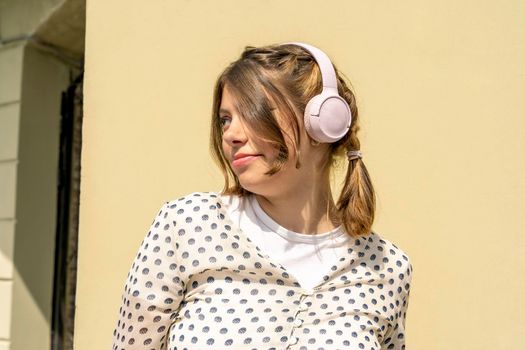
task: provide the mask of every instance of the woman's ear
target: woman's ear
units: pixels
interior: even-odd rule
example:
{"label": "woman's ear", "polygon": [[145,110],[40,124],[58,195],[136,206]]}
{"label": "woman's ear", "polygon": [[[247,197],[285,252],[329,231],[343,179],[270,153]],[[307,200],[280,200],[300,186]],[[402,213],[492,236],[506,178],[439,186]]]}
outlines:
{"label": "woman's ear", "polygon": [[308,136],[310,141],[310,144],[315,147],[316,146],[320,145],[320,142],[317,141]]}

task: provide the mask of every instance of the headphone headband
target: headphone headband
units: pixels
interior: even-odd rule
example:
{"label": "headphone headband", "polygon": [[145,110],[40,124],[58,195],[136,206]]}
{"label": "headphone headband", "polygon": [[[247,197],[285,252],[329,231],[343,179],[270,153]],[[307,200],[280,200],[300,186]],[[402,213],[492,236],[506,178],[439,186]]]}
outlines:
{"label": "headphone headband", "polygon": [[302,47],[308,51],[313,56],[317,63],[320,69],[322,77],[323,88],[334,89],[337,91],[337,83],[335,71],[332,63],[328,56],[324,52],[317,48],[311,45],[299,42],[287,42],[286,45],[294,45]]}

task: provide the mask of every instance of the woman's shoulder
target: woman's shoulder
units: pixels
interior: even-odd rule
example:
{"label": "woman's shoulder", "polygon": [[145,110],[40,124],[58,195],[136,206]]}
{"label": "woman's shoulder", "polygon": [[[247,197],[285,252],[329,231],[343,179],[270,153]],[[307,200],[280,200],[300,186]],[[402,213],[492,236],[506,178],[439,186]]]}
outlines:
{"label": "woman's shoulder", "polygon": [[179,197],[173,198],[164,203],[168,208],[173,209],[178,208],[181,213],[185,209],[191,209],[195,211],[199,211],[196,209],[200,209],[200,205],[206,204],[208,206],[215,205],[219,204],[219,208],[221,204],[220,196],[221,197],[220,193],[216,192],[190,192],[192,193],[185,194]]}
{"label": "woman's shoulder", "polygon": [[382,264],[384,273],[392,275],[399,279],[404,280],[402,279],[410,280],[412,273],[412,267],[411,260],[407,252],[397,244],[374,231],[371,231],[371,233],[363,237],[365,245],[365,251],[370,250],[368,257],[373,259],[377,264]]}
{"label": "woman's shoulder", "polygon": [[406,261],[410,260],[409,256],[405,250],[391,240],[387,239],[384,235],[379,233],[375,231],[371,231],[371,233],[367,236],[366,241],[371,243],[375,243],[379,247],[380,247],[385,251],[387,250],[390,255],[400,257]]}
{"label": "woman's shoulder", "polygon": [[165,220],[178,220],[172,222],[177,222],[181,223],[184,221],[188,223],[192,222],[197,216],[208,215],[215,213],[222,207],[220,200],[220,195],[216,192],[193,192],[163,202],[158,214],[161,217]]}
{"label": "woman's shoulder", "polygon": [[220,192],[210,191],[204,192],[195,191],[172,199],[167,201],[165,204],[172,206],[176,204],[177,206],[186,205],[190,205],[194,203],[206,203],[211,202],[220,203],[221,205],[228,204],[235,204],[240,200],[240,196],[236,195],[228,194],[223,194]]}
{"label": "woman's shoulder", "polygon": [[206,221],[215,217],[222,222],[229,213],[238,210],[242,199],[236,195],[225,195],[219,192],[192,192],[164,202],[162,211],[166,217],[170,217],[178,222],[195,223],[203,220]]}
{"label": "woman's shoulder", "polygon": [[228,194],[224,194],[220,192],[215,192],[211,191],[209,192],[192,192],[165,202],[165,204],[168,208],[173,209],[177,208],[177,212],[180,213],[186,212],[186,210],[190,209],[196,212],[202,210],[215,210],[223,208],[232,211],[239,210],[242,203],[242,198],[238,195]]}

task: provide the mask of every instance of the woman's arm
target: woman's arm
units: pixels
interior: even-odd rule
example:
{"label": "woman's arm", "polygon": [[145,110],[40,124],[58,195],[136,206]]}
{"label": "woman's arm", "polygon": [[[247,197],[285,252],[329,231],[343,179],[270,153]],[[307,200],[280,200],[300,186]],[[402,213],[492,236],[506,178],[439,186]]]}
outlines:
{"label": "woman's arm", "polygon": [[181,276],[174,232],[175,209],[170,209],[168,201],[161,208],[153,222],[141,245],[128,274],[122,297],[117,324],[113,334],[113,343],[112,350],[153,349],[166,349],[168,333],[171,321],[175,318],[184,294],[185,285]]}
{"label": "woman's arm", "polygon": [[412,266],[409,260],[407,261],[405,271],[401,273],[403,277],[398,280],[398,290],[400,290],[397,301],[398,305],[397,312],[397,317],[392,321],[393,326],[389,327],[385,337],[381,343],[381,350],[405,350],[406,334],[405,328],[410,292],[410,286],[412,278]]}

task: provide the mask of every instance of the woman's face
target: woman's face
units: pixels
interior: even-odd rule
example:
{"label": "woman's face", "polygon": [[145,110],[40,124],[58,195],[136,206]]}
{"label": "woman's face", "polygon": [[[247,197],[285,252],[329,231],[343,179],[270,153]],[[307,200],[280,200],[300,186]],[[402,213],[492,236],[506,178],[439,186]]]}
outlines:
{"label": "woman's face", "polygon": [[298,189],[304,189],[308,187],[308,180],[315,180],[315,166],[312,166],[314,162],[305,162],[305,159],[314,160],[313,149],[309,142],[305,142],[308,138],[303,130],[299,147],[301,151],[301,162],[302,166],[298,169],[295,168],[295,156],[291,150],[287,161],[279,171],[272,176],[264,174],[272,168],[273,161],[278,157],[278,150],[272,145],[264,141],[257,135],[257,130],[251,130],[244,122],[235,107],[234,98],[231,94],[226,84],[223,89],[219,114],[223,128],[222,145],[223,151],[242,187],[250,192],[266,196],[274,196],[286,193]]}

